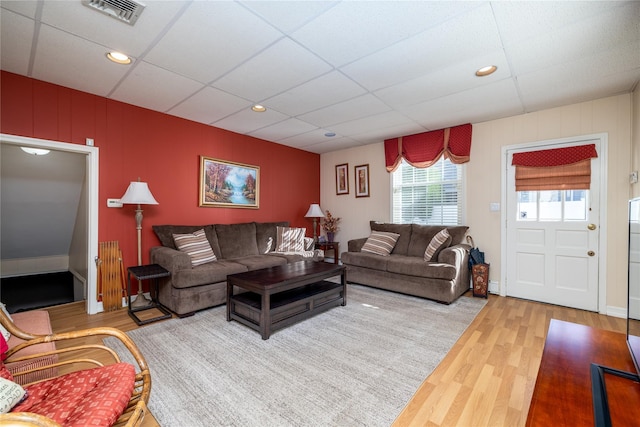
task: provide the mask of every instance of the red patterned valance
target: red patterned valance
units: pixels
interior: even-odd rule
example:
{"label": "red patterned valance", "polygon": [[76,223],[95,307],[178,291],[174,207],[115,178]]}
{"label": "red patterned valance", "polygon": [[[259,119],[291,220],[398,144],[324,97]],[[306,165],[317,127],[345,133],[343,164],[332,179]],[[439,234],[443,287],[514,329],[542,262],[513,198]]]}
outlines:
{"label": "red patterned valance", "polygon": [[591,158],[597,157],[597,152],[594,144],[562,148],[519,153],[513,155],[512,163],[516,168],[515,179],[516,191],[572,190],[589,189],[591,180]]}
{"label": "red patterned valance", "polygon": [[472,130],[472,124],[466,124],[455,127],[384,140],[386,169],[390,172],[395,170],[403,158],[414,167],[425,168],[435,164],[443,155],[453,163],[458,164],[467,163],[470,159],[470,154]]}
{"label": "red patterned valance", "polygon": [[596,151],[595,144],[535,151],[518,153],[513,154],[512,165],[520,166],[539,167],[545,167],[567,165],[576,163],[590,158],[598,157]]}

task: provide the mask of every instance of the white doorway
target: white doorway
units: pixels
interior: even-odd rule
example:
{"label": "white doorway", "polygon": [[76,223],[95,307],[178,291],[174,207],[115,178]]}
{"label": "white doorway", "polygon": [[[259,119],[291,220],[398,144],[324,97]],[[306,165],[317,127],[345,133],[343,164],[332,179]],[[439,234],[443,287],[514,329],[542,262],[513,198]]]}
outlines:
{"label": "white doorway", "polygon": [[[503,216],[505,227],[503,235],[503,295],[593,311],[604,312],[606,308],[604,283],[605,271],[605,218],[606,192],[600,190],[606,188],[606,135],[602,134],[507,147],[503,148]],[[589,190],[564,190],[515,192],[515,168],[510,165],[514,153],[565,147],[594,143],[599,157],[591,159],[591,186]]]}
{"label": "white doorway", "polygon": [[94,314],[102,311],[102,303],[98,302],[97,289],[97,274],[95,266],[95,260],[98,256],[98,168],[99,162],[98,155],[99,151],[97,147],[32,138],[6,134],[0,134],[0,144],[7,144],[82,154],[86,156],[86,213],[87,223],[86,244],[87,250],[86,257],[86,309],[88,314]]}

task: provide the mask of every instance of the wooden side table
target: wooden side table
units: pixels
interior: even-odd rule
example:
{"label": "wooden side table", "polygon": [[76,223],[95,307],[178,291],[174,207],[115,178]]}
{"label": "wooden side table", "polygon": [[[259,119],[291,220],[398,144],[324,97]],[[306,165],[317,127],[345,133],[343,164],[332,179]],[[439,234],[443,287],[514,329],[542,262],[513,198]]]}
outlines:
{"label": "wooden side table", "polygon": [[334,262],[335,264],[339,264],[339,242],[316,242],[315,247],[315,249],[321,249],[324,251],[329,250],[333,250],[334,254]]}
{"label": "wooden side table", "polygon": [[[145,265],[130,267],[128,269],[127,283],[128,303],[128,313],[138,326],[164,319],[172,318],[171,313],[163,306],[159,302],[157,298],[158,292],[158,279],[164,277],[168,277],[171,273],[158,264]],[[138,286],[141,286],[140,281],[147,280],[151,280],[150,287],[151,300],[150,304],[142,307],[132,308],[131,303],[131,276],[138,280]],[[136,313],[152,309],[156,309],[163,314],[152,318],[140,319]]]}

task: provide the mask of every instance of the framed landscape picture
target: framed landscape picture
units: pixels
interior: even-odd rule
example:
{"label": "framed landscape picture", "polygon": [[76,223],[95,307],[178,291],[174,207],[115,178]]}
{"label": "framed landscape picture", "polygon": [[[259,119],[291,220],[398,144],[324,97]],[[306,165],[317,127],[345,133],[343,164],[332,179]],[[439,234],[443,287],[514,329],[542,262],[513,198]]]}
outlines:
{"label": "framed landscape picture", "polygon": [[204,207],[259,208],[259,203],[260,167],[201,156],[199,192],[199,206]]}
{"label": "framed landscape picture", "polygon": [[335,166],[336,170],[335,172],[336,184],[336,194],[338,195],[349,194],[348,166],[348,164],[341,164]]}
{"label": "framed landscape picture", "polygon": [[369,164],[363,165],[355,166],[355,176],[356,188],[355,197],[370,197],[369,182]]}

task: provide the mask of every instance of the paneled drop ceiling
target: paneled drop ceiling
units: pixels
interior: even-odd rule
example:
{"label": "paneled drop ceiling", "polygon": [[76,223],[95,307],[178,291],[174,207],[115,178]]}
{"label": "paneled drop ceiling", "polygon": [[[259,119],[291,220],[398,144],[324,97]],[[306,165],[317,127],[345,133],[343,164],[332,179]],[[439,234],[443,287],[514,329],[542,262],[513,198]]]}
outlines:
{"label": "paneled drop ceiling", "polygon": [[[640,1],[507,2],[387,1],[143,1],[146,7],[133,27],[87,7],[79,0],[57,1],[1,1],[1,69],[316,153],[379,142],[394,137],[470,122],[474,123],[634,91],[640,78]],[[104,55],[114,49],[134,58],[131,65],[111,64]],[[493,64],[499,68],[494,74],[481,78],[474,75],[478,68]],[[268,111],[257,114],[249,109],[255,102],[264,105]],[[328,131],[337,134],[331,138],[324,136]]]}

